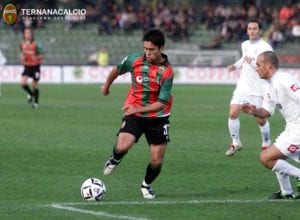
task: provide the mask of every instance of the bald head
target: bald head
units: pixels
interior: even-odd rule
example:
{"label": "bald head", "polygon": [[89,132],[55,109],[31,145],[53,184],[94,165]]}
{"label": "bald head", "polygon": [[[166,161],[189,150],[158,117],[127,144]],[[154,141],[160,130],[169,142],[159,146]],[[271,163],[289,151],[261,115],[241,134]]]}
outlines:
{"label": "bald head", "polygon": [[271,64],[277,71],[278,67],[278,59],[276,54],[272,51],[267,51],[262,53],[258,56],[263,56],[263,58],[264,62],[268,62],[271,63]]}
{"label": "bald head", "polygon": [[277,70],[278,68],[278,59],[275,53],[271,51],[267,51],[262,53],[257,57],[256,62],[256,70],[261,78],[264,79],[270,79]]}

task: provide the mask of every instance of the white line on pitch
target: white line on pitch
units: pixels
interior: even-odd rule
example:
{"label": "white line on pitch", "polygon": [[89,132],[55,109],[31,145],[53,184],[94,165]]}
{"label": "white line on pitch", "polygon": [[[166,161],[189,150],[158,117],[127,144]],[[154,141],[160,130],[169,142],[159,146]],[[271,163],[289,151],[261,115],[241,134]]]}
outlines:
{"label": "white line on pitch", "polygon": [[65,210],[69,211],[76,212],[93,215],[96,216],[100,216],[113,218],[118,219],[138,220],[148,220],[145,218],[139,218],[128,216],[121,215],[117,214],[105,213],[107,212],[93,211],[87,210],[75,208],[70,206],[67,206],[59,204],[52,204],[51,207],[53,208]]}
{"label": "white line on pitch", "polygon": [[229,203],[227,204],[234,203],[238,203],[242,204],[251,203],[260,203],[281,202],[295,202],[295,200],[273,200],[261,199],[258,199],[254,200],[197,200],[177,201],[119,201],[111,202],[107,201],[97,202],[87,202],[67,203],[56,203],[59,205],[66,206],[87,205],[162,205],[181,204],[224,204]]}

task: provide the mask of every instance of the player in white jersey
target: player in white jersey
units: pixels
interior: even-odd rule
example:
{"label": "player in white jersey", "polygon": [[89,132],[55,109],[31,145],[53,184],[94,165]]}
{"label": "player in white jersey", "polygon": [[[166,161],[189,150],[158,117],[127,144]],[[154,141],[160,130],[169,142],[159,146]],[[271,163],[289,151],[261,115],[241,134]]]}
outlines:
{"label": "player in white jersey", "polygon": [[[7,61],[5,57],[1,51],[0,49],[0,73],[2,71],[2,67],[6,62]],[[2,95],[2,91],[1,80],[0,83],[0,98]]]}
{"label": "player in white jersey", "polygon": [[244,104],[241,108],[243,112],[250,114],[256,117],[266,117],[271,116],[274,112],[276,106],[286,121],[286,125],[284,131],[280,134],[272,145],[260,153],[260,161],[265,167],[275,172],[280,186],[280,190],[269,197],[269,199],[287,199],[300,198],[299,195],[294,196],[290,181],[290,177],[293,177],[297,179],[297,187],[299,192],[300,186],[300,169],[287,162],[286,159],[290,158],[300,163],[300,82],[293,76],[284,72],[278,71],[278,60],[276,54],[272,50],[259,55],[256,62],[257,64],[257,71],[262,79],[266,79],[268,83],[265,88],[263,101],[261,109],[249,104]]}
{"label": "player in white jersey", "polygon": [[[255,61],[258,54],[264,51],[272,51],[272,47],[266,42],[260,38],[261,30],[261,24],[256,20],[249,20],[247,27],[247,33],[249,40],[244,41],[241,45],[242,53],[242,57],[234,64],[227,67],[229,72],[233,71],[237,69],[241,69],[241,73],[232,97],[230,104],[229,116],[228,123],[228,127],[232,142],[229,147],[229,148],[224,155],[230,156],[234,155],[236,152],[242,148],[240,137],[240,122],[239,117],[241,104],[246,103],[254,104],[257,108],[261,106],[263,93],[262,88],[264,80],[260,79],[255,69],[256,66]],[[268,120],[265,118],[256,117],[256,119],[260,129],[262,138],[262,149],[264,149],[271,144],[270,137],[270,126]]]}

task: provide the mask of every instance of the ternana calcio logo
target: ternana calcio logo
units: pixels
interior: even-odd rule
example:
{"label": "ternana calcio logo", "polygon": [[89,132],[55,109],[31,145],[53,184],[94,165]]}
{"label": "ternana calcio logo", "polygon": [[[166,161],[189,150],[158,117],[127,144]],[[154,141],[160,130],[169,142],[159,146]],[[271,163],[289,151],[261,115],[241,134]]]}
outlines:
{"label": "ternana calcio logo", "polygon": [[3,12],[3,19],[6,23],[10,25],[14,24],[17,20],[17,11],[16,7],[12,4],[8,4],[4,7]]}

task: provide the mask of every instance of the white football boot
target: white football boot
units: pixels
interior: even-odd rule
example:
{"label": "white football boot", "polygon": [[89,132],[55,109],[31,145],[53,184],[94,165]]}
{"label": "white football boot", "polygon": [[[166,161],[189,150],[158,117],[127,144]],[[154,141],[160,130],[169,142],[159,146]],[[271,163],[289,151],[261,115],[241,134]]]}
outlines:
{"label": "white football boot", "polygon": [[240,144],[236,145],[232,144],[228,147],[230,148],[226,151],[225,155],[227,156],[231,156],[233,155],[238,151],[242,149],[242,145]]}
{"label": "white football boot", "polygon": [[146,186],[142,184],[141,187],[141,192],[143,196],[143,198],[148,199],[154,199],[155,197],[154,191],[153,190],[151,186],[149,185],[150,186]]}
{"label": "white football boot", "polygon": [[120,162],[120,159],[119,161],[115,160],[112,156],[110,159],[105,162],[103,170],[103,174],[106,175],[110,175],[116,167]]}

